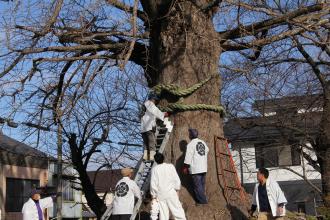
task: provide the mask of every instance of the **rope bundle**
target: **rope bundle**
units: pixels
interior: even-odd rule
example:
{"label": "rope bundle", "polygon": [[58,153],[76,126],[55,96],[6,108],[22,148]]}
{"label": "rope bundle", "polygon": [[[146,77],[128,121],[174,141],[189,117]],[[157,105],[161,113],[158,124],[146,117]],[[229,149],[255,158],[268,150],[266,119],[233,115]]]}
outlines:
{"label": "rope bundle", "polygon": [[217,73],[210,76],[206,79],[188,88],[182,88],[174,84],[170,84],[166,85],[164,84],[160,84],[152,88],[152,89],[156,94],[161,95],[161,93],[166,92],[175,96],[180,97],[179,101],[175,103],[171,103],[166,106],[160,107],[161,111],[174,112],[194,111],[203,110],[217,112],[221,114],[222,117],[225,113],[223,106],[219,105],[197,104],[193,104],[189,105],[181,103],[183,97],[186,97],[192,94],[196,91],[203,86],[213,78],[218,76],[218,73]]}
{"label": "rope bundle", "polygon": [[164,107],[159,108],[163,111],[170,112],[175,112],[194,111],[203,110],[217,112],[221,114],[222,116],[226,113],[221,105],[216,105],[198,104],[191,104],[191,105],[176,103],[172,103]]}
{"label": "rope bundle", "polygon": [[190,87],[185,89],[178,86],[174,84],[167,84],[169,85],[160,84],[152,88],[153,91],[158,95],[165,91],[173,95],[180,97],[184,97],[188,96],[192,94],[207,83],[210,80],[217,75],[212,75],[206,79]]}

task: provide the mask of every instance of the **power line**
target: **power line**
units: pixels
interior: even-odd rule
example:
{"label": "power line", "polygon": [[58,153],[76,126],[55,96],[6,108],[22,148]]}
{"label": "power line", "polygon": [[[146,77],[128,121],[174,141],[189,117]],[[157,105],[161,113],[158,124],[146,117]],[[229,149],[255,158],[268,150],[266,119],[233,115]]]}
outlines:
{"label": "power line", "polygon": [[[57,133],[57,130],[53,129],[52,128],[48,126],[44,126],[30,122],[16,122],[11,119],[2,117],[0,117],[0,124],[8,124],[6,125],[12,128],[17,128],[20,126],[25,126],[33,128],[40,130],[49,132],[53,132]],[[106,143],[122,145],[126,146],[141,147],[143,146],[140,144],[131,143],[125,142],[117,142],[106,139],[102,141]],[[94,142],[98,142],[103,140],[100,138],[92,137],[91,137],[87,139],[89,139],[93,141]]]}

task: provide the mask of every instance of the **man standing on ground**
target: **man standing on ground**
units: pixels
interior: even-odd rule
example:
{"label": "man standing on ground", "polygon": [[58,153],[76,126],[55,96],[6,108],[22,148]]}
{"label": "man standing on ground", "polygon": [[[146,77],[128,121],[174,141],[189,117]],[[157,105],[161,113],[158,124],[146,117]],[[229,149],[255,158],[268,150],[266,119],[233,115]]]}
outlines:
{"label": "man standing on ground", "polygon": [[142,137],[144,145],[144,154],[143,159],[146,160],[153,160],[153,157],[156,152],[156,142],[155,135],[156,123],[156,119],[158,119],[164,121],[164,117],[168,117],[168,113],[160,111],[156,105],[156,104],[159,100],[159,98],[156,94],[150,93],[148,99],[144,104],[143,108],[144,110],[144,114],[141,119],[141,129]]}
{"label": "man standing on ground", "polygon": [[44,209],[48,208],[53,207],[53,203],[56,197],[47,197],[43,199],[41,199],[40,191],[35,189],[33,189],[30,194],[31,197],[30,197],[28,201],[24,203],[22,210],[23,218],[23,220],[43,220],[44,218]]}
{"label": "man standing on ground", "polygon": [[196,205],[208,204],[205,191],[205,178],[207,170],[207,157],[209,149],[204,141],[198,138],[198,131],[195,129],[188,129],[189,137],[191,140],[187,146],[184,163],[183,172],[185,175],[189,172],[192,177],[193,183],[193,188],[195,195]]}
{"label": "man standing on ground", "polygon": [[115,197],[113,203],[113,209],[111,217],[111,220],[129,220],[131,216],[133,213],[134,207],[135,197],[139,199],[141,198],[141,192],[139,188],[135,182],[131,179],[133,174],[133,169],[129,168],[124,168],[120,171],[123,177],[116,185],[115,192]]}
{"label": "man standing on ground", "polygon": [[151,174],[150,191],[152,198],[157,200],[159,204],[158,203],[159,211],[159,220],[169,220],[169,213],[170,211],[175,220],[186,220],[185,214],[182,205],[179,200],[178,192],[181,186],[181,182],[175,168],[172,164],[164,163],[164,155],[160,153],[156,153],[154,157],[155,161],[158,164],[152,169]]}
{"label": "man standing on ground", "polygon": [[283,216],[285,216],[285,206],[287,202],[283,192],[276,181],[269,179],[269,171],[265,168],[260,168],[257,174],[257,178],[258,182],[255,187],[253,195],[252,205],[251,209],[248,214],[252,215],[257,209],[258,213],[258,220],[284,220]]}

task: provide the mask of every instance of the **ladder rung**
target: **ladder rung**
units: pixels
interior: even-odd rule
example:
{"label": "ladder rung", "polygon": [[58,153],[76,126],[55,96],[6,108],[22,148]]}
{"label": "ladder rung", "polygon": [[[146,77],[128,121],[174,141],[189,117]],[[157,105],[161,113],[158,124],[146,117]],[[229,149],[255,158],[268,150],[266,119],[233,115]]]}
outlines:
{"label": "ladder rung", "polygon": [[222,169],[227,172],[235,173],[237,172],[232,170],[226,169]]}
{"label": "ladder rung", "polygon": [[235,190],[241,190],[241,188],[229,186],[226,186],[226,188],[229,188]]}
{"label": "ladder rung", "polygon": [[165,127],[161,127],[157,130],[162,131],[167,131],[167,128]]}
{"label": "ladder rung", "polygon": [[[150,179],[151,170],[154,165],[154,163],[149,161],[145,161],[144,163],[139,164],[138,171],[139,169],[139,171],[134,180],[136,181],[138,185],[141,190],[142,191],[146,190],[149,186],[150,182],[149,183]],[[157,126],[156,147],[158,151],[164,151],[168,141],[168,139],[166,138],[169,134],[165,124],[164,123],[158,124],[157,122]],[[138,200],[138,201],[134,206],[134,210],[132,215],[130,219],[135,219],[136,216],[140,206],[141,206],[142,200]],[[112,210],[109,210],[109,208],[107,208],[107,213],[103,215],[101,219],[103,220],[107,220],[112,213]]]}
{"label": "ladder rung", "polygon": [[218,152],[220,153],[217,154],[219,154],[230,157],[231,155],[227,153]]}

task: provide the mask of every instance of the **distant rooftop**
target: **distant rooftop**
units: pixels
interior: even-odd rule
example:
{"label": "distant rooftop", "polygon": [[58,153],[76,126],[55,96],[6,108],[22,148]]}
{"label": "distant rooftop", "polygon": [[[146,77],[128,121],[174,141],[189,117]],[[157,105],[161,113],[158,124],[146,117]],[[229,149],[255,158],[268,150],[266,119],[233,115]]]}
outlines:
{"label": "distant rooftop", "polygon": [[47,162],[49,158],[48,158],[47,154],[36,149],[28,145],[18,141],[1,133],[0,134],[0,163],[4,164],[20,166],[31,167],[43,168],[47,168],[48,164]]}
{"label": "distant rooftop", "polygon": [[[95,177],[95,183],[94,186],[97,193],[99,193],[110,192],[114,190],[117,183],[122,177],[120,170],[121,169],[115,169],[113,170],[101,170],[97,172],[96,171],[89,171],[88,174],[89,177],[92,183],[93,183]],[[95,174],[96,175],[96,179],[95,176]]]}
{"label": "distant rooftop", "polygon": [[261,113],[261,116],[246,117],[229,119],[224,126],[224,136],[232,142],[248,142],[255,143],[269,141],[276,143],[281,141],[281,138],[294,140],[303,138],[307,136],[312,137],[316,135],[318,131],[318,127],[321,119],[323,109],[322,108],[322,95],[312,95],[308,96],[304,96],[286,97],[274,99],[262,100],[256,100],[253,105],[253,109]]}
{"label": "distant rooftop", "polygon": [[314,95],[294,96],[290,96],[279,98],[260,100],[256,100],[253,105],[252,108],[257,111],[261,113],[261,114],[266,113],[288,111],[298,111],[302,109],[306,110],[310,109],[314,109],[322,107],[323,102],[322,99],[322,94],[312,94]]}

